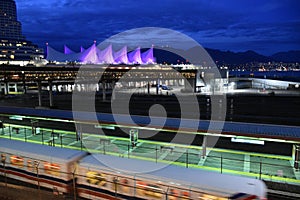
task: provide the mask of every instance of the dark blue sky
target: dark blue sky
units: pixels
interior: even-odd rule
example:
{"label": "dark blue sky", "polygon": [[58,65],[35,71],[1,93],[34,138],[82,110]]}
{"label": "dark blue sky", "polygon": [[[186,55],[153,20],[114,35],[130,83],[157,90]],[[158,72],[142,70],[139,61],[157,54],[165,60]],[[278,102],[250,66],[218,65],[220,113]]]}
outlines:
{"label": "dark blue sky", "polygon": [[88,47],[96,39],[98,43],[115,34],[129,29],[143,27],[158,27],[169,28],[184,33],[196,40],[204,47],[219,49],[223,50],[240,51],[253,50],[265,55],[269,55],[279,51],[300,50],[300,2],[297,0],[179,0],[111,0],[49,0],[45,1],[37,0],[16,0],[18,12],[18,19],[23,23],[23,32],[26,37],[40,46],[44,48],[46,41],[51,46],[58,49],[62,49],[64,44],[78,51],[80,46]]}

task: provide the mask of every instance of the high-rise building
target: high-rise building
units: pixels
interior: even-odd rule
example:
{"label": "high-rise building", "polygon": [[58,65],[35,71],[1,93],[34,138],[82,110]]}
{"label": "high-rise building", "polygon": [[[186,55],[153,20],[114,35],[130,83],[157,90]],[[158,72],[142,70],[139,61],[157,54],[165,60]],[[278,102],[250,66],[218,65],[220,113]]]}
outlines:
{"label": "high-rise building", "polygon": [[22,27],[21,23],[17,19],[17,13],[16,4],[14,0],[0,0],[0,63],[8,63],[19,64],[24,65],[25,63],[29,63],[29,61],[36,61],[42,59],[44,54],[42,49],[39,49],[37,45],[34,44],[30,41],[26,40],[25,36],[23,36],[22,31]]}
{"label": "high-rise building", "polygon": [[16,5],[14,1],[12,0],[1,0],[0,3],[0,23],[1,31],[0,36],[1,38],[14,39],[25,39],[23,35],[22,36],[21,24],[18,20],[17,22],[17,16]]}

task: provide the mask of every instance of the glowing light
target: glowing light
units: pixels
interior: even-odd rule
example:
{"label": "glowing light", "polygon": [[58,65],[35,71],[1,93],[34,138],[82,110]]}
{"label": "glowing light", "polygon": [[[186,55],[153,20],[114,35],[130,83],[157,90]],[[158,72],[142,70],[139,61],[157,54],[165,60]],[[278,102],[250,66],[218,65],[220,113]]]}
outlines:
{"label": "glowing light", "polygon": [[114,59],[115,63],[121,64],[120,63],[126,64],[130,63],[128,62],[127,51],[127,46],[125,46],[118,51],[113,53],[114,57]]}
{"label": "glowing light", "polygon": [[81,45],[80,50],[81,53],[85,51],[85,50]]}
{"label": "glowing light", "polygon": [[145,52],[143,53],[142,54],[142,60],[144,64],[154,64],[155,60],[154,62],[153,50],[153,47],[151,48]]}
{"label": "glowing light", "polygon": [[101,51],[100,52],[98,56],[98,59],[100,62],[101,63],[113,64],[115,61],[113,57],[112,46],[113,45],[109,45],[108,47]]}
{"label": "glowing light", "polygon": [[231,140],[232,142],[243,143],[255,144],[264,145],[264,141],[260,140],[252,139],[241,138],[237,137],[235,137],[231,138]]}
{"label": "glowing light", "polygon": [[99,59],[97,54],[100,54],[100,50],[96,47],[95,42],[90,48],[83,52],[83,54],[80,59],[81,62],[86,63],[91,63],[96,64],[94,63],[99,63]]}
{"label": "glowing light", "polygon": [[143,64],[141,57],[140,48],[139,46],[138,48],[133,51],[129,53],[128,54],[128,59],[130,63],[135,64]]}
{"label": "glowing light", "polygon": [[118,51],[114,52],[112,49],[112,45],[107,46],[105,49],[101,50],[96,46],[96,41],[94,41],[93,45],[87,49],[81,47],[79,53],[74,52],[65,45],[64,48],[64,53],[59,52],[50,47],[47,42],[47,60],[51,61],[66,62],[78,62],[94,64],[100,64],[104,63],[109,64],[151,64],[155,63],[155,59],[153,55],[153,46],[149,49],[143,53],[141,53],[140,47],[129,53],[127,51],[127,46],[125,46]]}
{"label": "glowing light", "polygon": [[74,52],[69,48],[65,45],[64,46],[64,54],[73,54]]}

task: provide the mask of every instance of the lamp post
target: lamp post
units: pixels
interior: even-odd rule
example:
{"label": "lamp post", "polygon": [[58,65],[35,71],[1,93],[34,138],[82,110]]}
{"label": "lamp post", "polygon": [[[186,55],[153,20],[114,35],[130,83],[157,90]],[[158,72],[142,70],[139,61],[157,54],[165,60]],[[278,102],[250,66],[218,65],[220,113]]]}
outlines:
{"label": "lamp post", "polygon": [[26,76],[24,71],[22,71],[22,77],[23,89],[23,93],[26,94],[27,93],[26,82],[25,78]]}

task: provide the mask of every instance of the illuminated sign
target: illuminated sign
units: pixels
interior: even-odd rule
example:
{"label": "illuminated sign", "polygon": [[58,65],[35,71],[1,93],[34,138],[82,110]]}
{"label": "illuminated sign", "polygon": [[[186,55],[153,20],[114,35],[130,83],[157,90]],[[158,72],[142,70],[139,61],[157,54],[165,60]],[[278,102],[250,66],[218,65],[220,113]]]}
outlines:
{"label": "illuminated sign", "polygon": [[23,120],[23,117],[18,115],[12,115],[14,116],[10,116],[9,119],[16,120]]}
{"label": "illuminated sign", "polygon": [[97,128],[106,129],[115,130],[115,126],[105,125],[96,125],[93,127]]}
{"label": "illuminated sign", "polygon": [[264,141],[260,140],[251,139],[239,138],[231,138],[231,142],[243,143],[254,144],[264,145]]}

